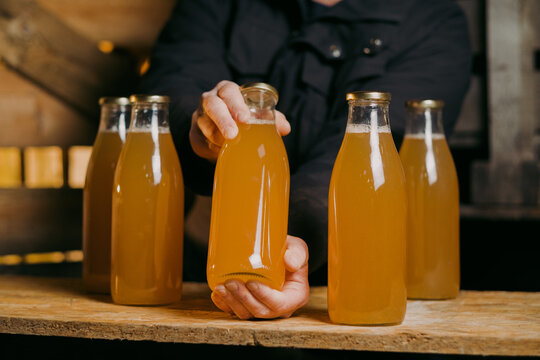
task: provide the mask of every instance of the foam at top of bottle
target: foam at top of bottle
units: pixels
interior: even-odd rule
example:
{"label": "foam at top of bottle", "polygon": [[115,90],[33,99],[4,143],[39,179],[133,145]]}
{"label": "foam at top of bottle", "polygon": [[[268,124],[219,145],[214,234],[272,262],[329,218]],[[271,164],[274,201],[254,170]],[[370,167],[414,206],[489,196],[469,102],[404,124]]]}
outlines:
{"label": "foam at top of bottle", "polygon": [[[348,124],[346,130],[347,133],[370,133],[371,131],[371,125],[365,124]],[[387,124],[383,126],[378,126],[377,128],[377,132],[382,133],[391,133],[390,128]]]}
{"label": "foam at top of bottle", "polygon": [[246,123],[249,124],[253,124],[264,125],[275,124],[275,121],[273,120],[268,120],[260,119],[250,118],[250,120]]}
{"label": "foam at top of bottle", "polygon": [[[152,128],[131,128],[127,131],[129,132],[136,133],[150,133],[152,132]],[[162,133],[161,134],[170,132],[169,128],[165,127],[158,127],[158,133]]]}
{"label": "foam at top of bottle", "polygon": [[[415,134],[406,134],[404,138],[415,139],[425,140],[426,136],[426,134],[424,133],[419,133]],[[431,138],[434,140],[438,140],[445,139],[445,138],[444,134],[441,134],[437,133],[435,134],[431,134]]]}

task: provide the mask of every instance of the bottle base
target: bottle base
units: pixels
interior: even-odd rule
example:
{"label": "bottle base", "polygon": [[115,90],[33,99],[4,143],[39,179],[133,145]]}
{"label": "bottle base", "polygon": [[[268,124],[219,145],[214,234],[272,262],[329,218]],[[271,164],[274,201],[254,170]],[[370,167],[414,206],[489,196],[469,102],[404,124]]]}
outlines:
{"label": "bottle base", "polygon": [[442,301],[456,299],[459,294],[451,296],[408,296],[407,299],[410,300],[432,301]]}
{"label": "bottle base", "polygon": [[180,300],[171,301],[154,303],[149,303],[129,302],[118,302],[113,300],[114,304],[119,305],[127,306],[140,307],[154,307],[167,306],[176,304],[180,302]]}
{"label": "bottle base", "polygon": [[244,283],[251,281],[262,283],[272,288],[280,291],[283,285],[284,279],[280,282],[278,282],[271,278],[267,276],[258,273],[248,272],[235,272],[233,273],[229,273],[216,277],[214,277],[213,281],[208,281],[209,286],[213,291],[215,287],[220,284],[223,284],[230,280],[238,280]]}
{"label": "bottle base", "polygon": [[114,303],[119,305],[138,306],[162,306],[180,303],[182,296],[182,287],[175,289],[161,289],[157,290],[143,289],[134,289],[119,291],[112,291],[111,296]]}
{"label": "bottle base", "polygon": [[415,292],[409,292],[407,295],[407,299],[410,300],[431,300],[435,301],[442,300],[449,300],[457,298],[459,294],[459,290],[457,291],[447,292],[441,293],[437,293]]}
{"label": "bottle base", "polygon": [[150,300],[125,299],[118,299],[113,297],[113,302],[118,305],[133,306],[143,307],[164,306],[180,303],[181,298],[174,299],[160,300],[148,301]]}
{"label": "bottle base", "polygon": [[368,327],[377,327],[394,326],[399,325],[403,322],[404,318],[393,320],[370,321],[366,320],[352,320],[334,319],[330,315],[330,320],[335,324],[351,326]]}
{"label": "bottle base", "polygon": [[367,311],[341,311],[329,310],[328,312],[330,320],[334,323],[343,325],[362,326],[393,326],[401,324],[405,317],[406,308],[404,307],[400,309],[396,308],[392,309],[381,310],[373,312]]}
{"label": "bottle base", "polygon": [[110,294],[110,275],[88,275],[82,277],[83,283],[83,287],[87,293]]}
{"label": "bottle base", "polygon": [[375,323],[354,323],[331,321],[334,323],[340,325],[354,326],[363,327],[378,327],[395,326],[399,325],[404,321],[395,322]]}

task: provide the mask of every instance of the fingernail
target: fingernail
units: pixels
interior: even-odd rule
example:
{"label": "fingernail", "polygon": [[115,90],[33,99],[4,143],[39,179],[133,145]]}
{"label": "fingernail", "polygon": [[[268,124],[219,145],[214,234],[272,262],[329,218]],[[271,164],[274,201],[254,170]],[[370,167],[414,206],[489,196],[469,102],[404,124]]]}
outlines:
{"label": "fingernail", "polygon": [[224,286],[222,285],[217,285],[215,288],[215,290],[218,294],[222,296],[226,296],[227,294],[227,292]]}
{"label": "fingernail", "polygon": [[232,292],[236,292],[238,289],[238,285],[234,282],[232,281],[228,281],[230,282],[225,283],[225,287],[230,291]]}
{"label": "fingernail", "polygon": [[301,266],[300,261],[291,251],[287,251],[286,254],[287,259],[290,266],[295,269],[299,269]]}
{"label": "fingernail", "polygon": [[239,116],[239,121],[243,123],[245,123],[249,122],[250,118],[250,115],[246,113],[241,113]]}
{"label": "fingernail", "polygon": [[230,127],[226,129],[226,134],[225,134],[228,139],[233,139],[237,136],[238,132],[238,129],[234,127]]}
{"label": "fingernail", "polygon": [[259,287],[259,285],[255,282],[251,282],[251,281],[246,283],[246,287],[251,291],[258,291]]}

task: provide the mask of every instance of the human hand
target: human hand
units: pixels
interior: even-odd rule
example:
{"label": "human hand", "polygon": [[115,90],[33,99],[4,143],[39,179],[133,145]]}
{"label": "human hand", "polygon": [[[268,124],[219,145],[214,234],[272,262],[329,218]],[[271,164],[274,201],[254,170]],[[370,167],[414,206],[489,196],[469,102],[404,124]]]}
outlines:
{"label": "human hand", "polygon": [[302,239],[287,235],[287,249],[284,256],[286,271],[285,281],[281,291],[273,289],[266,285],[259,282],[249,281],[245,284],[239,280],[229,280],[224,284],[217,285],[212,293],[211,297],[215,305],[223,311],[235,315],[241,319],[260,318],[268,319],[275,318],[286,318],[291,316],[295,311],[308,303],[310,291],[308,281],[308,247]]}
{"label": "human hand", "polygon": [[[235,83],[230,81],[225,80],[220,82],[211,90],[202,94],[199,107],[192,115],[192,121],[189,136],[190,141],[193,151],[200,157],[213,161],[217,159],[221,146],[225,140],[234,139],[238,133],[238,128],[237,123],[247,123],[250,118],[249,110],[243,99],[239,86]],[[291,130],[290,125],[285,116],[280,111],[275,111],[276,121],[276,128],[281,136],[287,135]]]}

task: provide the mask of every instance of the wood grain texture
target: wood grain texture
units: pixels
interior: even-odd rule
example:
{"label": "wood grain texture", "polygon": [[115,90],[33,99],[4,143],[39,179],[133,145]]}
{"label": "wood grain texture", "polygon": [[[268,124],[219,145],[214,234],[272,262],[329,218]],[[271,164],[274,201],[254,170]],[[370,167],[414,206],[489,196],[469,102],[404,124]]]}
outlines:
{"label": "wood grain texture", "polygon": [[12,189],[0,189],[0,254],[23,254],[31,252],[38,252],[59,251],[81,249],[82,207],[82,189],[72,189],[68,188],[56,189],[37,189],[16,188]]}
{"label": "wood grain texture", "polygon": [[100,96],[111,95],[120,95],[129,88],[135,74],[130,58],[119,54],[102,54],[94,42],[82,36],[37,4],[35,0],[3,0],[0,4],[0,55],[9,66],[64,101],[90,116],[98,115],[96,104]]}
{"label": "wood grain texture", "polygon": [[149,52],[171,12],[177,0],[91,0],[37,0],[38,4],[80,34],[96,43],[101,40],[108,40],[112,42],[118,47],[138,52]]}
{"label": "wood grain texture", "polygon": [[[18,74],[14,70],[0,66],[0,109],[2,113],[0,136],[0,146],[15,146],[19,147],[32,146],[49,146],[53,145],[67,147],[74,145],[91,145],[97,132],[99,117],[86,118],[77,111],[32,82]],[[96,101],[93,105],[98,112],[99,106]]]}
{"label": "wood grain texture", "polygon": [[405,320],[402,325],[385,327],[365,327],[343,326],[330,323],[326,310],[326,287],[313,287],[309,304],[291,318],[266,321],[242,321],[221,312],[212,305],[206,284],[184,283],[183,300],[179,304],[163,307],[134,307],[113,305],[109,296],[84,294],[79,279],[62,279],[0,276],[0,332],[15,334],[50,335],[86,338],[144,340],[172,342],[307,348],[429,353],[493,355],[526,355],[540,356],[540,293],[477,292],[463,291],[457,299],[449,301],[409,301]]}

